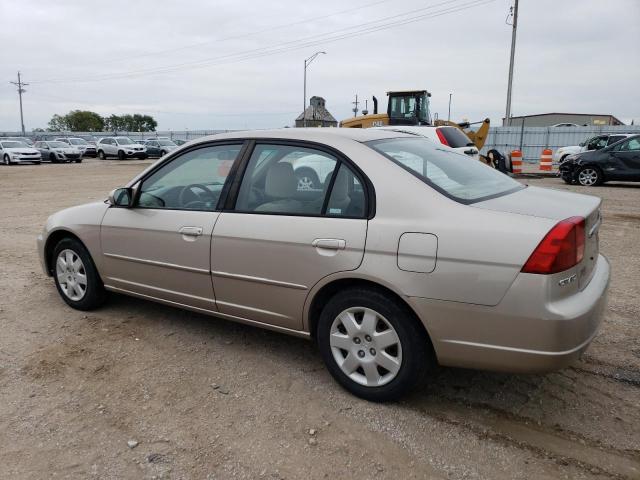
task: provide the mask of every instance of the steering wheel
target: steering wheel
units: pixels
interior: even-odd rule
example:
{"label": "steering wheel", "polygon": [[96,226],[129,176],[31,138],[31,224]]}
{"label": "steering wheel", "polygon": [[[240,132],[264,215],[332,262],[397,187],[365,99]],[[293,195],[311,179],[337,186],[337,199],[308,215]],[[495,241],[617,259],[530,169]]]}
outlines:
{"label": "steering wheel", "polygon": [[[182,188],[179,195],[178,200],[178,204],[186,208],[190,205],[195,206],[195,204],[204,204],[206,201],[197,193],[192,190],[197,189],[204,191],[206,195],[213,197],[212,192],[205,186],[201,184],[191,184]],[[192,199],[187,200],[187,195],[191,195]]]}

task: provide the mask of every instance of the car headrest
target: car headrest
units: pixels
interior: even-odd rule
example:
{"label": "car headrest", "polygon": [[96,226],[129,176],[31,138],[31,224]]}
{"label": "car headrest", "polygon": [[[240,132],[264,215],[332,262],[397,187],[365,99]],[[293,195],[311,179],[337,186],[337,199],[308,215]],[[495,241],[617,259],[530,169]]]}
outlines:
{"label": "car headrest", "polygon": [[278,163],[269,167],[265,181],[265,192],[267,196],[274,198],[292,198],[296,192],[297,186],[297,181],[295,177],[292,165],[288,163]]}

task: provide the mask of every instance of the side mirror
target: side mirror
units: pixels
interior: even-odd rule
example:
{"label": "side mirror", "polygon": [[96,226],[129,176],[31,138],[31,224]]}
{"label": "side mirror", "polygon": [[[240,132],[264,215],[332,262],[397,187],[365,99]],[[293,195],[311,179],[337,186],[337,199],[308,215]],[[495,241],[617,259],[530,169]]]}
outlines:
{"label": "side mirror", "polygon": [[132,206],[133,198],[133,193],[131,188],[124,187],[126,188],[117,188],[113,190],[109,193],[108,200],[109,205],[116,207],[122,207],[129,208]]}

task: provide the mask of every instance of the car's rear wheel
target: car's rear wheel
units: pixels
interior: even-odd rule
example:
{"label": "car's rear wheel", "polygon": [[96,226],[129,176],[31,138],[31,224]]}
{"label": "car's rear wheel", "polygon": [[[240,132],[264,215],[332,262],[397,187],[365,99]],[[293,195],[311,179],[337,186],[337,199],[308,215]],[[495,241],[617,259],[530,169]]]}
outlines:
{"label": "car's rear wheel", "polygon": [[90,310],[96,308],[102,304],[106,297],[106,292],[90,255],[82,243],[73,238],[64,238],[55,246],[53,254],[53,271],[55,283],[59,293],[65,302],[72,307],[79,310]]}
{"label": "car's rear wheel", "polygon": [[125,159],[125,155],[124,151],[120,150],[118,152],[118,158],[119,160],[123,160]]}
{"label": "car's rear wheel", "polygon": [[326,366],[335,379],[346,389],[357,396],[372,401],[387,401],[397,399],[417,386],[424,378],[432,362],[431,345],[424,330],[407,307],[374,289],[355,288],[342,291],[329,300],[320,314],[317,330],[319,348]]}
{"label": "car's rear wheel", "polygon": [[160,152],[160,157],[164,157],[165,156],[167,152],[163,150]]}
{"label": "car's rear wheel", "polygon": [[105,160],[106,158],[106,156],[103,150],[99,150],[98,153],[98,158],[101,160]]}
{"label": "car's rear wheel", "polygon": [[595,186],[600,185],[603,181],[603,176],[601,172],[598,168],[590,166],[584,166],[578,171],[577,178],[578,183],[583,186]]}

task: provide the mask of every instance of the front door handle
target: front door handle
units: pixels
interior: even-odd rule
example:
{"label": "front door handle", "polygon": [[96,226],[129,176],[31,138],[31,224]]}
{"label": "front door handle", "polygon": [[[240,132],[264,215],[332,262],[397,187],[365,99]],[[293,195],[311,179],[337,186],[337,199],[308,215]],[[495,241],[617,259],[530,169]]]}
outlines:
{"label": "front door handle", "polygon": [[203,231],[202,227],[189,226],[185,226],[185,227],[180,228],[179,233],[183,235],[183,236],[196,237],[202,235]]}
{"label": "front door handle", "polygon": [[333,239],[319,238],[321,239],[316,239],[312,242],[312,246],[323,249],[340,250],[345,249],[346,245],[345,240],[341,239]]}

